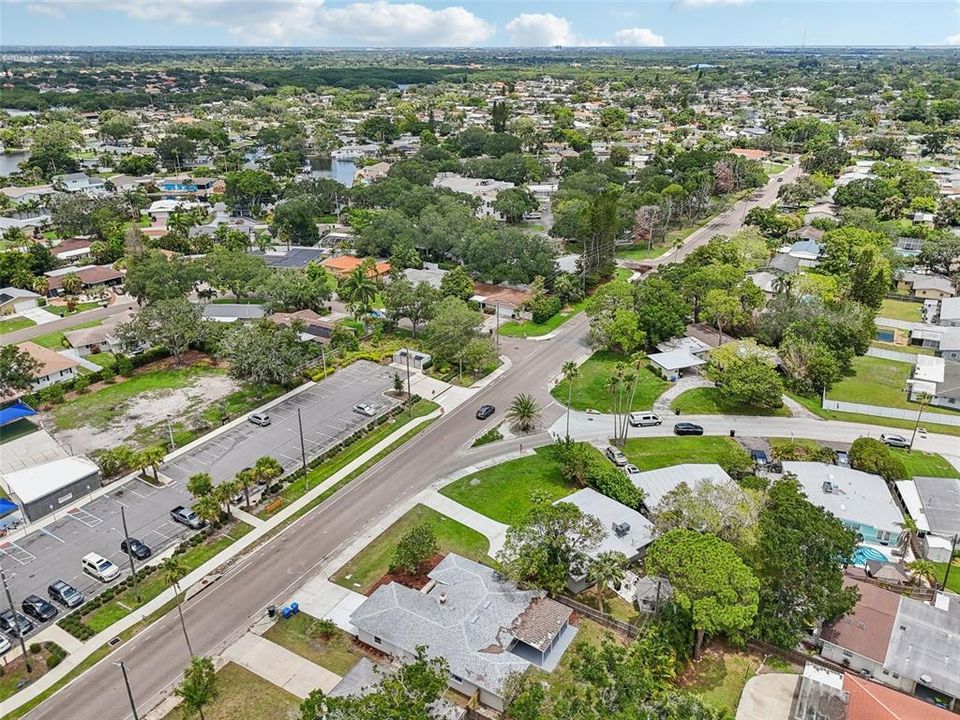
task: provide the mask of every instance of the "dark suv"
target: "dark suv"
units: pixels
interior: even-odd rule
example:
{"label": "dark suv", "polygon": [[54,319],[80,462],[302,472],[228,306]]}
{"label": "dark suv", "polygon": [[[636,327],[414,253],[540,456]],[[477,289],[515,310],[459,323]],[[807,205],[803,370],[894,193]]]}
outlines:
{"label": "dark suv", "polygon": [[25,614],[30,616],[41,622],[45,622],[55,617],[58,613],[57,608],[45,599],[35,594],[31,594],[24,599],[22,603],[22,609]]}
{"label": "dark suv", "polygon": [[34,624],[26,617],[20,613],[15,613],[10,610],[0,613],[0,629],[14,637],[24,636],[34,629]]}
{"label": "dark suv", "polygon": [[127,539],[122,540],[120,547],[121,551],[130,555],[139,560],[145,560],[151,556],[152,550],[145,544],[141,541],[135,538],[129,538],[129,545]]}
{"label": "dark suv", "polygon": [[60,603],[68,608],[73,608],[78,606],[84,602],[84,596],[71,585],[61,580],[57,580],[48,587],[48,594],[51,599]]}

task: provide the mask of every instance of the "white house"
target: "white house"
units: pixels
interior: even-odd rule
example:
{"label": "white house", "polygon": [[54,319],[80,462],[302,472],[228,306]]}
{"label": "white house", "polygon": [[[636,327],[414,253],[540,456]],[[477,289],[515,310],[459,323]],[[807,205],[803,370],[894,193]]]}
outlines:
{"label": "white house", "polygon": [[74,379],[77,375],[78,361],[28,341],[17,345],[20,350],[24,351],[40,363],[38,370],[34,374],[33,390],[35,390]]}
{"label": "white house", "polygon": [[6,316],[21,313],[26,310],[37,307],[40,295],[31,291],[10,287],[0,288],[0,316]]}

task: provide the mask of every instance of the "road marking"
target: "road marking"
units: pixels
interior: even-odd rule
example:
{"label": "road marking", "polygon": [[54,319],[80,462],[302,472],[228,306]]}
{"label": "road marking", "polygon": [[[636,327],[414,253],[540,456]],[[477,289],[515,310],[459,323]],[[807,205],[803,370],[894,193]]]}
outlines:
{"label": "road marking", "polygon": [[102,519],[92,514],[81,508],[73,508],[67,511],[67,515],[89,527],[94,527],[102,523]]}
{"label": "road marking", "polygon": [[36,559],[36,556],[15,543],[11,541],[6,543],[0,544],[0,552],[9,557],[22,566],[29,564],[32,560]]}
{"label": "road marking", "polygon": [[60,542],[61,543],[65,544],[65,540],[62,539],[47,529],[45,528],[39,528],[39,532],[52,538]]}

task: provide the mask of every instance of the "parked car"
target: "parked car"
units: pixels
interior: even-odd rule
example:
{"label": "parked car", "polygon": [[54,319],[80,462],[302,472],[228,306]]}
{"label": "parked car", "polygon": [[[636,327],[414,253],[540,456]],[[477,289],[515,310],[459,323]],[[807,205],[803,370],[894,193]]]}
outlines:
{"label": "parked car", "polygon": [[488,418],[493,415],[495,411],[495,406],[486,404],[479,407],[476,413],[476,418],[480,420],[484,420]]}
{"label": "parked car", "polygon": [[768,457],[765,451],[758,449],[754,449],[750,451],[750,455],[754,463],[759,466],[765,466],[769,461]]}
{"label": "parked car", "polygon": [[121,542],[120,549],[123,552],[131,555],[138,560],[145,560],[152,555],[152,549],[138,539],[134,538],[129,538],[129,544],[126,538]]}
{"label": "parked car", "polygon": [[636,465],[632,464],[628,464],[622,469],[629,475],[639,473],[640,469]]}
{"label": "parked car", "polygon": [[170,511],[170,515],[173,520],[178,523],[184,525],[193,530],[200,530],[207,524],[197,516],[192,509],[181,505],[174,508]]}
{"label": "parked car", "polygon": [[12,644],[8,638],[0,633],[0,655],[4,654],[12,648]]}
{"label": "parked car", "polygon": [[48,594],[51,599],[69,608],[73,608],[82,604],[85,598],[79,591],[69,584],[62,580],[57,580],[48,586]]}
{"label": "parked car", "polygon": [[20,613],[16,613],[11,610],[7,610],[0,614],[0,629],[7,633],[14,638],[25,636],[34,629],[34,623]]}
{"label": "parked car", "polygon": [[364,403],[359,403],[353,406],[353,411],[359,414],[371,417],[375,416],[377,413],[376,409],[372,406],[368,404]]}
{"label": "parked car", "polygon": [[95,553],[90,553],[83,557],[81,562],[83,571],[92,577],[105,583],[109,582],[118,577],[120,573],[119,568],[109,560]]}
{"label": "parked car", "polygon": [[685,422],[681,422],[674,425],[674,433],[679,436],[688,435],[703,435],[704,431],[703,427],[693,423]]}
{"label": "parked car", "polygon": [[628,419],[631,426],[635,427],[658,426],[662,424],[662,420],[657,414],[649,412],[634,412],[629,414]]}
{"label": "parked car", "polygon": [[264,412],[253,412],[248,417],[248,421],[256,425],[263,427],[270,425],[271,421],[270,416]]}
{"label": "parked car", "polygon": [[881,441],[891,447],[898,448],[910,448],[910,443],[906,438],[898,434],[887,434],[885,433],[880,436]]}
{"label": "parked car", "polygon": [[57,608],[47,600],[35,594],[30,594],[22,602],[22,609],[24,613],[36,619],[41,622],[45,622],[55,617],[58,613]]}
{"label": "parked car", "polygon": [[847,451],[836,451],[836,463],[838,466],[849,467],[850,463],[849,455]]}
{"label": "parked car", "polygon": [[604,452],[607,458],[617,466],[622,468],[628,464],[628,458],[618,449],[612,446],[607,446]]}

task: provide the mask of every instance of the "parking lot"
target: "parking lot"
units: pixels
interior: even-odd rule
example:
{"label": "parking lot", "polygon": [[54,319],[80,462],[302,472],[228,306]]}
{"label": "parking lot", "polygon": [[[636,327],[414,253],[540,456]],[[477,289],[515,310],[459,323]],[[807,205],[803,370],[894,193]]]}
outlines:
{"label": "parking lot", "polygon": [[190,505],[193,500],[186,488],[187,479],[196,472],[210,472],[216,480],[228,479],[263,455],[272,455],[288,469],[301,464],[297,409],[301,412],[308,460],[373,419],[352,411],[354,404],[369,403],[380,415],[398,403],[382,393],[392,388],[393,370],[362,360],[269,409],[272,424],[264,428],[244,422],[162,466],[160,472],[173,481],[160,489],[140,480],[129,481],[84,505],[57,512],[55,521],[19,540],[0,539],[0,563],[6,572],[17,611],[23,598],[31,592],[47,598],[47,586],[57,578],[67,581],[89,598],[106,586],[81,572],[80,558],[94,551],[117,564],[123,577],[129,574],[129,562],[119,546],[124,536],[120,510],[124,507],[129,535],[147,544],[156,554],[182,540],[192,532],[171,520],[168,512],[179,504]]}
{"label": "parking lot", "polygon": [[358,403],[368,403],[382,415],[398,402],[383,393],[392,388],[394,371],[367,361],[359,361],[337,372],[325,380],[268,409],[271,425],[262,427],[249,423],[241,424],[161,466],[160,473],[183,484],[191,475],[201,472],[209,472],[216,482],[231,478],[245,468],[253,466],[258,458],[265,455],[275,457],[287,471],[302,464],[297,409],[301,412],[306,453],[308,461],[373,419],[351,410]]}

